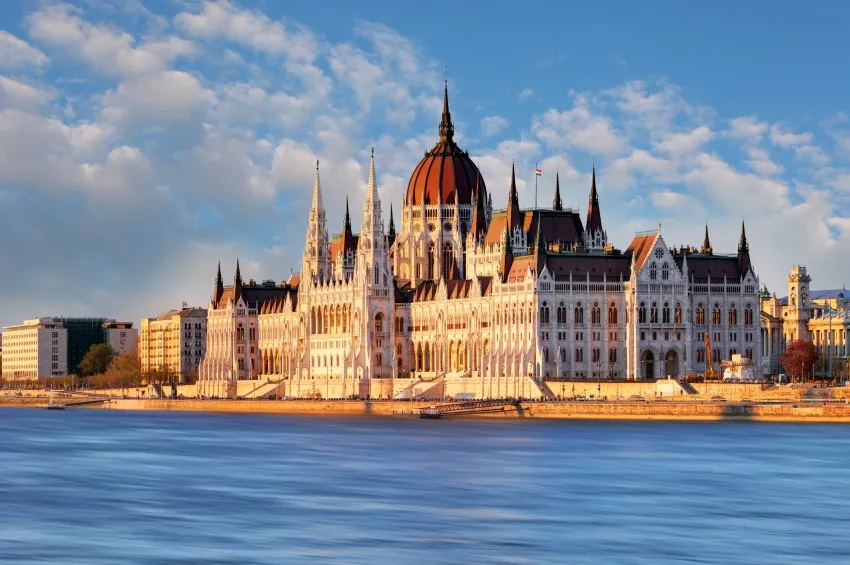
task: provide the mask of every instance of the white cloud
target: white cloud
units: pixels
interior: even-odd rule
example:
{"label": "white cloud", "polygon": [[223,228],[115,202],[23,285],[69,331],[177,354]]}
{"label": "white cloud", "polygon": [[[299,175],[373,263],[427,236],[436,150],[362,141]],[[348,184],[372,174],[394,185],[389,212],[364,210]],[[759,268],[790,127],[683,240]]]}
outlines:
{"label": "white cloud", "polygon": [[809,132],[800,134],[796,134],[792,132],[785,130],[783,126],[775,124],[771,126],[769,136],[771,143],[784,148],[791,148],[803,145],[808,145],[812,143],[813,135]]}
{"label": "white cloud", "polygon": [[555,149],[574,148],[597,154],[613,155],[622,152],[626,146],[626,139],[613,125],[611,119],[604,115],[595,113],[590,109],[588,99],[577,95],[573,108],[562,111],[551,109],[533,119],[532,126],[533,133],[548,146]]}
{"label": "white cloud", "polygon": [[227,0],[210,1],[203,0],[200,13],[182,12],[175,17],[175,22],[196,37],[209,40],[219,38],[224,38],[232,42],[253,48],[261,52],[284,55],[295,60],[308,62],[315,59],[319,50],[319,44],[311,32],[302,26],[288,25],[281,21],[274,21],[264,14],[255,10],[241,9]]}
{"label": "white cloud", "polygon": [[518,98],[521,100],[526,100],[533,96],[534,92],[531,88],[525,88],[519,93]]}
{"label": "white cloud", "polygon": [[17,69],[31,67],[43,67],[48,63],[48,59],[46,55],[26,42],[18,38],[5,30],[0,30],[0,69]]}
{"label": "white cloud", "polygon": [[86,61],[94,70],[112,75],[127,76],[162,71],[176,58],[193,52],[192,43],[176,37],[154,39],[137,45],[135,38],[130,34],[105,25],[95,25],[80,18],[81,11],[67,4],[47,5],[28,18],[28,30],[31,37],[67,55]]}
{"label": "white cloud", "polygon": [[56,94],[52,89],[47,89],[34,86],[0,75],[0,100],[5,108],[35,109],[53,99]]}
{"label": "white cloud", "polygon": [[672,154],[692,153],[696,151],[705,143],[713,138],[714,134],[710,129],[704,126],[701,126],[689,132],[672,134],[668,136],[663,140],[655,144],[656,149],[665,153]]}
{"label": "white cloud", "polygon": [[766,177],[772,177],[780,174],[785,170],[782,166],[771,160],[768,151],[764,149],[756,147],[749,147],[748,152],[749,158],[746,162],[756,174]]}
{"label": "white cloud", "polygon": [[739,117],[729,121],[729,129],[724,132],[726,136],[737,139],[755,143],[761,141],[768,128],[768,124],[759,121],[753,117]]}
{"label": "white cloud", "polygon": [[498,134],[508,125],[508,121],[504,118],[500,116],[487,116],[481,120],[481,135],[485,137],[490,137]]}

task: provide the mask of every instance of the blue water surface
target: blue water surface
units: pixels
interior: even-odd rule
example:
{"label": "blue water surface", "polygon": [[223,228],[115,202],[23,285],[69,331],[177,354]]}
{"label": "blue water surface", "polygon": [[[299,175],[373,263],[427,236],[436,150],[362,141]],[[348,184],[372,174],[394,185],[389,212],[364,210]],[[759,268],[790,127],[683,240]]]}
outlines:
{"label": "blue water surface", "polygon": [[772,564],[850,563],[850,428],[844,426],[743,423],[604,422],[491,420],[430,421],[368,418],[330,418],[79,410],[51,411],[9,408],[0,410],[0,563],[147,564],[275,564],[286,563],[401,564],[530,563],[537,564],[657,564],[661,563]]}

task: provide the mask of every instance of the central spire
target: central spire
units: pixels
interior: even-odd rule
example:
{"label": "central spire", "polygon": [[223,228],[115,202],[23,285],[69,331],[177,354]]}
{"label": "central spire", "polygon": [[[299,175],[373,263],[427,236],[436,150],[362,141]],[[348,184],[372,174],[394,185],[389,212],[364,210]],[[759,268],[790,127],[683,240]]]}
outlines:
{"label": "central spire", "polygon": [[444,97],[442,117],[439,129],[439,133],[441,141],[446,142],[453,142],[454,127],[451,118],[448,95],[447,80],[445,80]]}
{"label": "central spire", "polygon": [[708,227],[706,222],[704,240],[700,252],[701,254],[710,255],[712,254],[712,248],[710,243]]}

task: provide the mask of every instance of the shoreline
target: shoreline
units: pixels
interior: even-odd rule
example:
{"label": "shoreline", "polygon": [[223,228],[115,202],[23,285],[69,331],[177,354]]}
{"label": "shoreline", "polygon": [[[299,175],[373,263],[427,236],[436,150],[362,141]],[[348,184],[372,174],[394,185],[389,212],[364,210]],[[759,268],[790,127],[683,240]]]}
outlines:
{"label": "shoreline", "polygon": [[[659,421],[742,421],[788,423],[837,423],[850,424],[850,404],[796,402],[778,403],[662,402],[584,402],[528,402],[515,407],[508,407],[502,412],[454,415],[443,419],[495,418],[506,419]],[[69,406],[68,409],[80,408],[102,410],[154,411],[325,416],[350,416],[417,419],[419,409],[444,403],[439,402],[291,400],[282,401],[226,400],[112,399],[104,405]],[[46,399],[34,397],[0,397],[0,407],[45,408]]]}

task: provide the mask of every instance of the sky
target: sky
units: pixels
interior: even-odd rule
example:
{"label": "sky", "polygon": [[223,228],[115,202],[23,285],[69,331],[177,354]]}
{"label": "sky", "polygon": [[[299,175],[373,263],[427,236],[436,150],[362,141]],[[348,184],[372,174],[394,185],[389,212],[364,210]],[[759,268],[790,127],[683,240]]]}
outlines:
{"label": "sky", "polygon": [[346,197],[350,199],[353,225],[361,223],[370,148],[374,147],[383,210],[393,205],[396,223],[409,176],[425,151],[436,142],[444,79],[448,82],[457,142],[477,161],[497,209],[506,205],[512,159],[516,162],[521,206],[534,205],[534,165],[544,170],[538,188],[540,205],[550,205],[558,169],[564,203],[586,211],[591,169],[596,164],[603,223],[614,246],[625,250],[636,231],[660,228],[668,245],[700,245],[707,221],[715,252],[734,253],[745,220],[755,271],[770,290],[784,296],[787,274],[794,263],[807,265],[815,288],[839,288],[846,282],[850,219],[850,55],[846,35],[850,4],[838,2],[740,1],[458,2],[451,4],[387,1],[83,0],[73,3],[7,0],[0,9],[0,327],[38,316],[102,316],[137,322],[182,304],[207,306],[219,260],[227,282],[239,257],[244,278],[283,280],[299,270],[315,169],[318,158],[330,232],[340,232]]}

